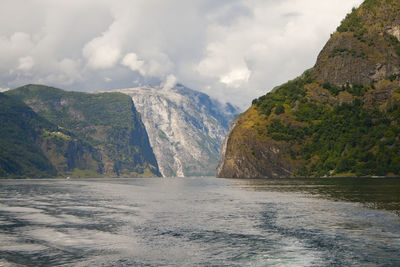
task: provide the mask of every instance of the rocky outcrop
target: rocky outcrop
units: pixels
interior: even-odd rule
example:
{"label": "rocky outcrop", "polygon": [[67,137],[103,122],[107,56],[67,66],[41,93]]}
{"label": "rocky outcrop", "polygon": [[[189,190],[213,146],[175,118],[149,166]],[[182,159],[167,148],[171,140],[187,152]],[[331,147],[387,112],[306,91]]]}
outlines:
{"label": "rocky outcrop", "polygon": [[57,171],[58,175],[71,176],[69,175],[78,176],[85,176],[81,173],[84,172],[87,174],[91,173],[90,176],[97,177],[104,174],[104,166],[101,153],[92,146],[78,139],[66,131],[61,132],[60,129],[51,131],[43,131],[37,142],[44,154]]}
{"label": "rocky outcrop", "polygon": [[299,77],[274,89],[269,93],[253,101],[253,105],[235,121],[226,141],[226,148],[222,151],[217,177],[268,178],[293,177],[348,176],[383,176],[400,175],[400,140],[397,136],[400,132],[400,43],[399,39],[400,19],[400,1],[366,0],[359,9],[355,9],[346,17],[320,53],[314,67]]}
{"label": "rocky outcrop", "polygon": [[237,119],[233,121],[232,121],[231,125],[227,134],[221,146],[220,153],[220,159],[217,168],[217,173],[224,173],[226,168],[227,169],[232,168],[232,166],[226,166],[226,164],[224,164],[229,162],[226,160],[225,159],[226,151],[228,144],[228,139],[229,141],[233,130],[237,124]]}
{"label": "rocky outcrop", "polygon": [[218,177],[239,178],[249,178],[268,177],[273,178],[290,177],[295,170],[301,166],[301,161],[296,161],[291,159],[288,152],[290,148],[288,144],[277,141],[267,137],[262,138],[265,133],[265,126],[257,122],[263,120],[262,116],[253,106],[242,115],[232,124],[232,128],[225,141],[227,145],[222,147],[220,164],[217,171]]}
{"label": "rocky outcrop", "polygon": [[136,88],[117,90],[120,92],[131,96],[148,132],[151,145],[156,156],[160,171],[164,177],[176,176],[180,177],[193,176],[207,176],[214,175],[219,156],[220,146],[228,130],[229,124],[239,110],[228,104],[224,105],[212,99],[203,93],[197,92],[178,84],[169,90],[155,87],[145,86]]}
{"label": "rocky outcrop", "polygon": [[366,43],[359,40],[351,33],[335,33],[328,42],[320,54],[313,70],[313,75],[319,83],[323,83],[328,82],[335,85],[340,86],[348,84],[364,84],[368,85],[383,79],[399,72],[399,68],[398,64],[399,58],[392,45],[386,41],[384,36],[377,34],[374,46],[370,46]]}
{"label": "rocky outcrop", "polygon": [[346,17],[338,28],[337,32],[333,34],[319,55],[315,66],[312,72],[314,78],[322,84],[327,82],[339,86],[347,84],[363,84],[368,85],[386,78],[392,75],[399,73],[400,68],[399,64],[400,60],[399,39],[400,20],[399,5],[398,1],[375,1],[367,0],[359,9],[355,9]]}

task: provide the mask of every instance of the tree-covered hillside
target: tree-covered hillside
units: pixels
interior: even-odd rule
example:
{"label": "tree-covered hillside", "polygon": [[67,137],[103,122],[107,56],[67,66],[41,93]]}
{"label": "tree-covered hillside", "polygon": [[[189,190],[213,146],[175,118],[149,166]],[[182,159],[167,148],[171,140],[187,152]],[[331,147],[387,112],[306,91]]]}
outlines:
{"label": "tree-covered hillside", "polygon": [[[157,163],[148,139],[147,133],[130,97],[119,93],[110,93],[92,94],[77,92],[68,92],[55,88],[39,85],[28,85],[6,92],[8,96],[22,101],[41,117],[56,127],[57,131],[42,131],[41,135],[43,139],[40,144],[42,150],[60,175],[83,177],[113,177],[117,176],[132,177],[143,177],[160,176]],[[54,142],[56,137],[60,142]]]}
{"label": "tree-covered hillside", "polygon": [[[303,76],[277,88],[274,92],[258,99],[253,102],[257,110],[266,117],[263,123],[265,130],[259,132],[277,142],[285,142],[290,144],[288,152],[292,160],[299,160],[304,163],[302,167],[294,172],[295,176],[355,175],[359,176],[400,174],[400,120],[400,88],[393,91],[390,98],[380,105],[377,101],[373,100],[376,105],[368,105],[368,101],[372,94],[380,89],[381,84],[372,87],[359,85],[347,85],[339,88],[326,83],[321,85],[312,80],[310,73],[306,72]],[[397,77],[394,81],[386,80],[387,84],[399,82]],[[338,94],[344,95],[348,98],[340,98]]]}
{"label": "tree-covered hillside", "polygon": [[400,1],[388,0],[367,0],[358,9],[354,9],[343,21],[322,50],[314,67],[301,76],[274,89],[269,93],[253,101],[253,106],[239,118],[229,136],[224,159],[221,162],[218,176],[223,177],[241,177],[346,176],[387,176],[400,175],[400,11]]}
{"label": "tree-covered hillside", "polygon": [[56,170],[45,156],[37,142],[41,137],[42,131],[53,131],[56,127],[36,114],[35,112],[22,102],[0,93],[0,119],[1,123],[0,132],[0,177],[51,177],[57,174]]}

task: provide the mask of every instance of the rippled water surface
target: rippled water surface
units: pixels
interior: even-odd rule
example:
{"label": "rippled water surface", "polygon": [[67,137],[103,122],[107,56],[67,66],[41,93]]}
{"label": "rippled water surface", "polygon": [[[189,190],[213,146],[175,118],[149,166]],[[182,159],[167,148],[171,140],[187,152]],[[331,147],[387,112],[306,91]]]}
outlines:
{"label": "rippled water surface", "polygon": [[327,266],[331,265],[400,266],[400,179],[377,179],[249,180],[230,180],[211,178],[190,178],[185,179],[23,180],[0,180],[0,266],[222,266]]}

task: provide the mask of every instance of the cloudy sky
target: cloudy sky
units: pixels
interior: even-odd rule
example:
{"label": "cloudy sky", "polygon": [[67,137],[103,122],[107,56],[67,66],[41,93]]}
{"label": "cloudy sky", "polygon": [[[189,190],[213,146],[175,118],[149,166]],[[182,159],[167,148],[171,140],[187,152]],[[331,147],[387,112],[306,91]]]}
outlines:
{"label": "cloudy sky", "polygon": [[178,82],[224,101],[229,101],[244,108],[248,106],[253,98],[263,95],[277,85],[295,77],[314,65],[318,53],[347,12],[360,4],[360,0],[78,0],[0,0],[0,88],[13,88],[29,83],[38,83],[70,90],[88,91],[135,87],[150,83],[168,87]]}

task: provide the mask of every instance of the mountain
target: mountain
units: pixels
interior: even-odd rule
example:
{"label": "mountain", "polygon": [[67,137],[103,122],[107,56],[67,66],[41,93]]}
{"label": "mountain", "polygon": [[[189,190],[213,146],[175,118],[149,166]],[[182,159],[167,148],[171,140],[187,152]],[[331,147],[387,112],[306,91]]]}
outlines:
{"label": "mountain", "polygon": [[42,132],[52,132],[56,130],[56,127],[36,114],[35,112],[22,102],[0,93],[0,119],[1,123],[0,132],[0,177],[47,177],[54,176],[58,173],[42,151],[39,144],[43,142]]}
{"label": "mountain", "polygon": [[348,176],[385,176],[400,175],[400,0],[367,0],[357,9],[353,9],[342,22],[320,53],[314,67],[299,77],[274,89],[269,93],[253,101],[252,106],[233,123],[225,144],[217,173],[218,177],[264,177],[268,178],[287,177]]}
{"label": "mountain", "polygon": [[59,127],[40,116],[24,103],[19,100],[0,93],[0,116],[1,120],[0,135],[0,177],[17,178],[29,177],[34,178],[51,177],[81,173],[85,173],[88,175],[96,174],[96,170],[101,170],[103,166],[101,162],[99,154],[94,148],[78,139],[72,133],[61,127]]}
{"label": "mountain", "polygon": [[[21,105],[21,100],[28,106],[31,113],[38,120],[29,123],[35,130],[33,135],[28,130],[22,134],[30,137],[26,140],[35,139],[35,145],[40,147],[42,152],[59,175],[63,176],[86,177],[141,177],[160,176],[158,165],[148,139],[147,133],[130,97],[119,93],[112,93],[92,94],[77,92],[69,92],[54,88],[40,85],[28,85],[6,92],[8,99],[12,99]],[[11,120],[9,112],[5,110],[4,119]],[[10,137],[6,135],[1,138],[6,144]],[[31,146],[28,142],[23,141],[20,145]],[[17,149],[13,146],[9,146],[10,151]],[[40,122],[45,122],[47,126],[41,126]],[[26,157],[29,161],[34,154]],[[10,108],[15,109],[11,101]]]}
{"label": "mountain", "polygon": [[118,90],[120,92],[131,96],[141,116],[149,135],[150,142],[156,156],[159,165],[160,171],[164,177],[179,176],[206,176],[215,175],[221,143],[226,135],[230,123],[237,113],[238,109],[229,104],[223,104],[211,99],[208,95],[198,92],[178,84],[169,90],[147,86],[135,88]]}

